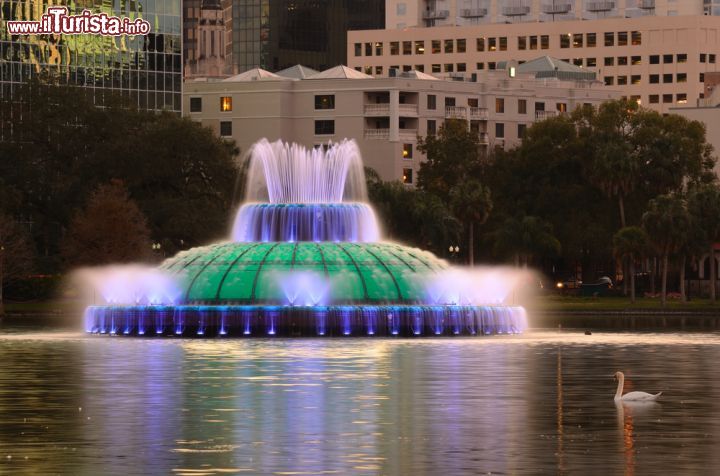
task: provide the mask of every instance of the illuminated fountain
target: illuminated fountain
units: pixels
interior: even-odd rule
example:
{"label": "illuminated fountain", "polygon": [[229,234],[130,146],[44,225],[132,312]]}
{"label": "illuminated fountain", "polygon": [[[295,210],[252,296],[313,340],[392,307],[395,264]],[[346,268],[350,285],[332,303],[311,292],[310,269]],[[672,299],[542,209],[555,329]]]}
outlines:
{"label": "illuminated fountain", "polygon": [[97,300],[102,298],[102,304],[89,306],[85,313],[86,330],[91,333],[136,335],[267,336],[427,336],[477,335],[520,332],[526,328],[525,309],[509,303],[518,275],[499,268],[467,270],[452,268],[429,252],[381,240],[375,215],[367,200],[362,162],[356,143],[347,140],[323,150],[261,140],[251,150],[246,202],[238,210],[232,233],[232,240],[184,251],[165,261],[159,268],[125,268],[95,271],[89,274]]}

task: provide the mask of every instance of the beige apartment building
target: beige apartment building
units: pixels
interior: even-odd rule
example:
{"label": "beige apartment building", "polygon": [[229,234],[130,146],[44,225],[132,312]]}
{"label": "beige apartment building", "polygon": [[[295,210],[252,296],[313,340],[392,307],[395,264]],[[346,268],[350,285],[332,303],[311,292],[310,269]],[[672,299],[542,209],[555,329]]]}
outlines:
{"label": "beige apartment building", "polygon": [[591,20],[616,17],[621,18],[633,18],[646,16],[720,15],[720,0],[386,0],[386,29],[401,29],[409,27],[453,26],[476,25],[494,23],[545,22],[576,20]]}
{"label": "beige apartment building", "polygon": [[213,129],[221,136],[234,139],[244,154],[253,143],[264,137],[270,140],[280,139],[314,147],[348,138],[356,140],[367,165],[375,169],[384,180],[401,180],[408,184],[415,184],[420,163],[424,158],[417,149],[418,137],[435,133],[447,119],[466,119],[471,130],[477,133],[484,147],[508,147],[517,143],[527,127],[537,120],[564,113],[584,104],[597,105],[603,101],[619,97],[621,92],[592,79],[593,75],[572,65],[542,57],[519,66],[508,64],[504,70],[484,71],[463,81],[443,80],[421,72],[399,72],[393,77],[375,78],[342,65],[319,73],[299,66],[275,74],[257,68],[224,80],[195,80],[185,82],[183,108],[185,115]]}
{"label": "beige apartment building", "polygon": [[[388,2],[387,30],[348,31],[348,65],[356,70],[377,76],[386,76],[391,69],[423,71],[430,74],[451,77],[468,77],[474,73],[496,69],[499,64],[512,60],[527,61],[541,54],[561,59],[594,72],[606,85],[620,89],[623,96],[637,100],[644,106],[665,113],[672,107],[697,104],[702,97],[705,73],[719,71],[717,58],[720,48],[720,16],[706,15],[702,12],[716,13],[715,2],[690,0],[660,1],[629,0],[616,2],[612,1],[537,0],[519,1],[424,1]],[[545,16],[551,7],[557,9],[570,7],[563,19],[547,20]],[[443,21],[427,21],[434,15],[441,16]],[[523,15],[506,15],[512,12],[528,12]],[[611,5],[610,9],[603,12],[597,10]],[[640,8],[652,5],[655,9]]]}

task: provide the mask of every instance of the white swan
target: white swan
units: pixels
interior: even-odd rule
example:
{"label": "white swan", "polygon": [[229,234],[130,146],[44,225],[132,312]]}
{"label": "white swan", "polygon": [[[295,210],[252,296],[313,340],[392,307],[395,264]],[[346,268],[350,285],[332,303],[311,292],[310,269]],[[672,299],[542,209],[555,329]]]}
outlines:
{"label": "white swan", "polygon": [[624,385],[624,373],[619,371],[615,373],[615,377],[618,381],[618,385],[614,399],[617,403],[618,401],[629,402],[651,402],[657,400],[661,396],[662,392],[653,395],[645,392],[637,391],[630,392],[624,395],[622,394]]}

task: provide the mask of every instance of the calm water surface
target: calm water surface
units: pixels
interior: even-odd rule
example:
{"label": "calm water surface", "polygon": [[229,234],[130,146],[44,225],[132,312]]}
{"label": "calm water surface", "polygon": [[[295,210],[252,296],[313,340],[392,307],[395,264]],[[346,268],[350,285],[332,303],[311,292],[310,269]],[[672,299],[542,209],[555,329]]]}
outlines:
{"label": "calm water surface", "polygon": [[[334,474],[675,474],[720,473],[720,334],[635,334],[562,332],[533,332],[523,336],[430,340],[329,339],[319,340],[164,340],[87,337],[80,333],[30,331],[7,327],[0,329],[0,474]],[[639,407],[615,407],[613,372],[625,370],[628,390],[663,391],[662,403]]]}

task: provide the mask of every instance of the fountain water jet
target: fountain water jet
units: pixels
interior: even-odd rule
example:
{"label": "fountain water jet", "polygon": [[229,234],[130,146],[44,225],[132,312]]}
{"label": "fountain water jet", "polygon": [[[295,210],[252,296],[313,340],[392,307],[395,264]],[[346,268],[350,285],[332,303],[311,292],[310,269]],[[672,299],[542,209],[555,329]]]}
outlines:
{"label": "fountain water jet", "polygon": [[[87,332],[131,335],[260,336],[430,336],[477,335],[521,332],[527,325],[525,309],[510,303],[518,273],[500,268],[466,269],[452,268],[429,252],[381,240],[375,215],[367,200],[362,162],[356,143],[346,140],[328,147],[308,150],[295,144],[262,140],[253,146],[250,155],[246,202],[238,209],[230,241],[187,250],[165,261],[158,269],[145,270],[135,279],[121,267],[96,273],[92,283],[104,302],[88,307],[85,314]],[[105,290],[119,288],[123,291],[123,299],[115,299]]]}

